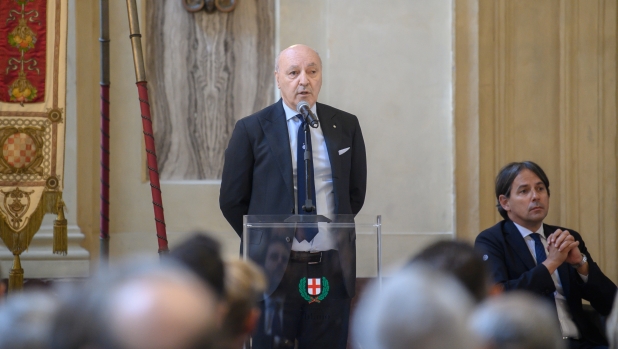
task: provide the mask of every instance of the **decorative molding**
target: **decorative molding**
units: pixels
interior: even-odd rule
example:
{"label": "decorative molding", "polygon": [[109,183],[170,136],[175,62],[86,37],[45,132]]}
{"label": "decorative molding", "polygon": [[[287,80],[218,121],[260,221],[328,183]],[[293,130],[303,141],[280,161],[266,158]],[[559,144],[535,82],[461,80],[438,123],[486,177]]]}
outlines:
{"label": "decorative molding", "polygon": [[493,174],[497,172],[506,154],[506,144],[509,140],[506,130],[511,129],[507,127],[509,111],[507,107],[507,103],[508,97],[506,88],[509,78],[508,73],[509,61],[508,50],[507,19],[507,0],[497,0],[495,8],[495,16],[494,20],[495,32],[495,45],[494,80],[495,98],[494,105],[495,109],[494,116],[494,149]]}
{"label": "decorative molding", "polygon": [[601,153],[599,187],[599,192],[601,196],[600,204],[599,237],[600,252],[598,258],[601,263],[603,270],[613,270],[618,264],[618,259],[615,252],[618,247],[618,239],[615,233],[618,227],[617,216],[617,189],[618,171],[616,158],[617,130],[618,124],[616,119],[617,111],[617,77],[618,73],[617,62],[617,29],[618,25],[617,6],[615,1],[601,0],[598,13],[600,19],[599,28],[599,37],[600,47],[598,73],[600,80],[601,97],[599,103],[600,114],[602,118],[600,124],[601,141],[600,145]]}
{"label": "decorative molding", "polygon": [[222,12],[230,12],[234,10],[238,4],[238,0],[181,0],[184,8],[189,12],[193,13],[201,11],[205,11],[208,13],[212,13],[218,10]]}
{"label": "decorative molding", "polygon": [[480,230],[480,170],[479,129],[479,5],[478,0],[456,0],[455,23],[456,28],[455,43],[455,67],[464,67],[464,69],[455,69],[455,102],[454,117],[456,137],[454,145],[455,173],[455,207],[454,218],[457,238],[472,241]]}

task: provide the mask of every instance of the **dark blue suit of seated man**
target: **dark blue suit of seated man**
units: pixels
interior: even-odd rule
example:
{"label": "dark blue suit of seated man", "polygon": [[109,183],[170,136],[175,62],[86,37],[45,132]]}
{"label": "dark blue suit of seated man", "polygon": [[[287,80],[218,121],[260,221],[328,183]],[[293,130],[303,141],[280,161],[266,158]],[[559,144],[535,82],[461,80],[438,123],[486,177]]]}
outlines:
{"label": "dark blue suit of seated man", "polygon": [[554,305],[564,339],[570,348],[607,348],[607,341],[601,330],[594,326],[587,318],[582,308],[582,299],[586,299],[602,315],[609,315],[616,292],[616,285],[604,275],[588,251],[580,234],[570,229],[544,224],[549,208],[549,181],[543,170],[534,162],[526,161],[508,164],[500,171],[496,179],[496,189],[497,207],[504,220],[479,234],[475,242],[475,247],[480,250],[496,282],[502,285],[506,291],[518,289],[527,290],[536,294]]}

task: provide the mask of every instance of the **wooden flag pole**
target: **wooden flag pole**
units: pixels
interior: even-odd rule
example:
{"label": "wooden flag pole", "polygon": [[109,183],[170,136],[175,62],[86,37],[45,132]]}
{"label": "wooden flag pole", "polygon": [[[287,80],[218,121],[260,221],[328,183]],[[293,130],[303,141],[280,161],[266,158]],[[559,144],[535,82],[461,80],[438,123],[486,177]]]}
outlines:
{"label": "wooden flag pole", "polygon": [[157,235],[159,248],[158,251],[161,256],[169,252],[160,185],[159,176],[152,123],[151,117],[146,78],[139,26],[137,7],[135,0],[127,0],[128,15],[129,19],[130,32],[136,77],[136,84],[138,89],[143,129],[147,155],[147,160],[152,197],[153,201]]}
{"label": "wooden flag pole", "polygon": [[110,149],[109,145],[110,137],[110,122],[109,113],[110,101],[109,97],[110,81],[110,61],[109,18],[109,0],[100,0],[100,64],[100,120],[101,124],[100,129],[101,134],[100,145],[100,266],[107,267],[109,256],[109,195]]}

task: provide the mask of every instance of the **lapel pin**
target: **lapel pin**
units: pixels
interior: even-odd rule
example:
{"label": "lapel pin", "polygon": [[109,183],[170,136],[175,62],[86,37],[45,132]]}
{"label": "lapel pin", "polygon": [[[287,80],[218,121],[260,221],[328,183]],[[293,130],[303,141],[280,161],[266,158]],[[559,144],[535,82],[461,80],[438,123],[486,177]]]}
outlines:
{"label": "lapel pin", "polygon": [[333,128],[336,128],[336,125],[333,125]]}

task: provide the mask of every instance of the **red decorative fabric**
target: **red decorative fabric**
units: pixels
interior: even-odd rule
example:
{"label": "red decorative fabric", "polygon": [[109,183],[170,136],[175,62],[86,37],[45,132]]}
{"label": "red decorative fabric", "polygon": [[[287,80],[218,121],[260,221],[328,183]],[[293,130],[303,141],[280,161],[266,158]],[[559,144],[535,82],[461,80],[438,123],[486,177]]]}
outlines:
{"label": "red decorative fabric", "polygon": [[44,101],[45,91],[46,59],[46,14],[47,0],[0,0],[0,102],[21,103],[19,104],[40,102]]}

